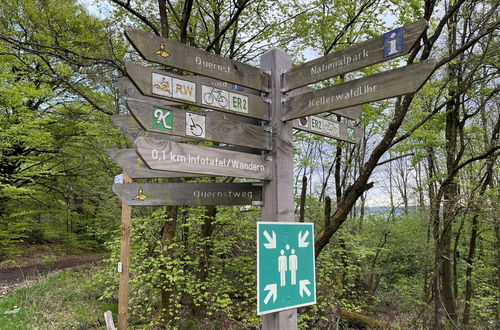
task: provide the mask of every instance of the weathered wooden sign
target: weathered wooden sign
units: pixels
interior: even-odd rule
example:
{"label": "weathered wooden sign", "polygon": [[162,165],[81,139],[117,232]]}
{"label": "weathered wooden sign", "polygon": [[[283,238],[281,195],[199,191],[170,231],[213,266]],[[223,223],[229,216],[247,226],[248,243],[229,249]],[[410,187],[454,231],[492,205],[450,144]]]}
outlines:
{"label": "weathered wooden sign", "polygon": [[[122,133],[129,141],[134,142],[138,136],[143,136],[150,137],[156,139],[160,139],[164,140],[165,136],[162,134],[151,132],[146,132],[137,122],[131,115],[113,115],[112,118],[113,123],[120,129]],[[184,138],[176,136],[172,136],[170,140],[174,140],[178,142],[189,142],[195,140],[188,138]]]}
{"label": "weathered wooden sign", "polygon": [[376,74],[363,78],[307,93],[291,98],[288,102],[289,110],[283,119],[289,120],[353,106],[398,96],[415,92],[422,86],[433,71],[437,63],[435,60],[427,60],[419,63]]}
{"label": "weathered wooden sign", "polygon": [[163,171],[152,170],[148,168],[136,153],[135,149],[115,149],[107,151],[108,155],[120,166],[125,173],[133,179],[160,178],[173,178],[196,177],[202,177],[206,175],[203,175],[186,173]]}
{"label": "weathered wooden sign", "polygon": [[161,133],[221,143],[257,148],[267,150],[271,150],[271,137],[269,131],[266,127],[244,123],[228,118],[228,115],[214,111],[208,112],[191,112],[176,108],[170,107],[160,107],[144,102],[130,99],[126,101],[129,110],[143,128],[149,132]]}
{"label": "weathered wooden sign", "polygon": [[225,81],[259,90],[268,90],[268,76],[258,68],[242,63],[179,43],[174,41],[159,37],[151,33],[135,30],[127,30],[126,35],[130,42],[144,59],[172,67]]}
{"label": "weathered wooden sign", "polygon": [[359,143],[363,133],[361,129],[357,127],[344,124],[344,123],[323,117],[315,116],[310,116],[308,117],[304,117],[294,120],[293,125],[294,128],[300,130],[324,136],[333,138],[351,143]]}
{"label": "weathered wooden sign", "polygon": [[362,113],[362,108],[360,104],[356,106],[331,111],[332,114],[336,115],[353,120],[358,120]]}
{"label": "weathered wooden sign", "polygon": [[167,205],[262,205],[262,188],[260,183],[253,184],[251,183],[133,183],[129,184],[113,184],[113,190],[120,199],[125,203],[132,206]]}
{"label": "weathered wooden sign", "polygon": [[135,143],[137,152],[149,168],[156,170],[161,170],[211,175],[258,179],[269,180],[269,169],[271,161],[265,160],[262,156],[226,150],[212,148],[187,144],[183,144],[170,141],[160,141],[139,136]]}
{"label": "weathered wooden sign", "polygon": [[427,24],[426,20],[420,20],[403,27],[389,32],[385,34],[347,48],[326,55],[293,68],[284,75],[284,84],[285,90],[289,90],[314,83],[369,66],[409,53],[424,30]]}
{"label": "weathered wooden sign", "polygon": [[149,96],[162,98],[183,103],[230,113],[263,120],[269,120],[268,106],[259,96],[222,87],[215,87],[210,84],[204,84],[199,77],[187,77],[145,67],[131,63],[125,65],[127,73],[136,87],[139,89],[142,94]]}

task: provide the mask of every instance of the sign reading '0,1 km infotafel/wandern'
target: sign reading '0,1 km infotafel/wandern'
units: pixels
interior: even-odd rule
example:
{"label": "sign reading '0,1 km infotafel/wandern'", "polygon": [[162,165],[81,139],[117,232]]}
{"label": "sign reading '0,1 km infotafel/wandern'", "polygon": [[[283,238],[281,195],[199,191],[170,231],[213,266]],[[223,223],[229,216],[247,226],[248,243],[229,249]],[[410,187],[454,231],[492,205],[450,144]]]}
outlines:
{"label": "sign reading '0,1 km infotafel/wandern'", "polygon": [[217,55],[182,44],[174,41],[159,37],[153,34],[136,30],[127,30],[126,35],[129,40],[144,59],[172,67],[229,82],[258,90],[268,90],[268,76],[258,68]]}
{"label": "sign reading '0,1 km infotafel/wandern'", "polygon": [[297,66],[284,74],[285,90],[290,90],[347,73],[407,54],[413,47],[426,26],[426,20],[421,20],[416,22],[394,30],[380,36],[332,53]]}
{"label": "sign reading '0,1 km infotafel/wandern'", "polygon": [[154,170],[160,170],[182,172],[244,178],[270,180],[270,161],[265,160],[263,156],[239,152],[194,145],[178,143],[170,141],[161,141],[140,137],[135,141],[136,150],[148,167]]}

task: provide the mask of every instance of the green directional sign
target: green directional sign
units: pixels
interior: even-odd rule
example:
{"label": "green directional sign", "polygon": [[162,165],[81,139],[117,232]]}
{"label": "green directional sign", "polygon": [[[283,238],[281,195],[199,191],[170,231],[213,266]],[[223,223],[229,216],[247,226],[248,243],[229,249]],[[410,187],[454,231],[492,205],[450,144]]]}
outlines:
{"label": "green directional sign", "polygon": [[257,314],[260,315],[308,305],[316,303],[315,264],[314,259],[314,228],[312,223],[257,222]]}

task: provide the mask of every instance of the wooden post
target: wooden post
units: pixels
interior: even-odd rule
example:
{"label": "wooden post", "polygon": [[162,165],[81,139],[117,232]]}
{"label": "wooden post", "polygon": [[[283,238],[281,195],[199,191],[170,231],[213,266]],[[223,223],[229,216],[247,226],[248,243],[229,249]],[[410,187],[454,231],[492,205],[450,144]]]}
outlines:
{"label": "wooden post", "polygon": [[[128,302],[129,280],[130,256],[130,241],[131,219],[131,213],[132,207],[122,201],[121,231],[120,250],[120,260],[121,266],[117,267],[121,269],[119,282],[118,305],[118,330],[127,330]],[[123,173],[123,183],[127,184],[132,182],[132,179],[125,173]]]}
{"label": "wooden post", "polygon": [[[282,89],[282,74],[291,67],[291,60],[289,56],[279,49],[273,48],[261,56],[261,69],[271,74],[271,92],[269,96],[270,100],[272,136],[272,149],[269,155],[272,159],[271,166],[271,173],[272,181],[265,182],[263,192],[265,204],[262,208],[261,215],[263,221],[267,221],[290,222],[294,221],[293,169],[293,153],[292,122],[286,123],[281,120],[285,114]],[[284,311],[263,315],[262,320],[262,330],[292,330],[297,329],[297,309],[293,309]]]}

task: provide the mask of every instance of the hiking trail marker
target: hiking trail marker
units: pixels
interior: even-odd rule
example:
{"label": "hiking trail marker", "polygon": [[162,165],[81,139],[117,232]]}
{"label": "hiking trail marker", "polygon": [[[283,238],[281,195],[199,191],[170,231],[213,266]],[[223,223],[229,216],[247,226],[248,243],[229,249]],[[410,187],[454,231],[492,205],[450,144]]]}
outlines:
{"label": "hiking trail marker", "polygon": [[314,228],[312,223],[295,223],[257,222],[257,313],[260,315],[303,306],[311,305],[316,303],[315,260],[314,255]]}

